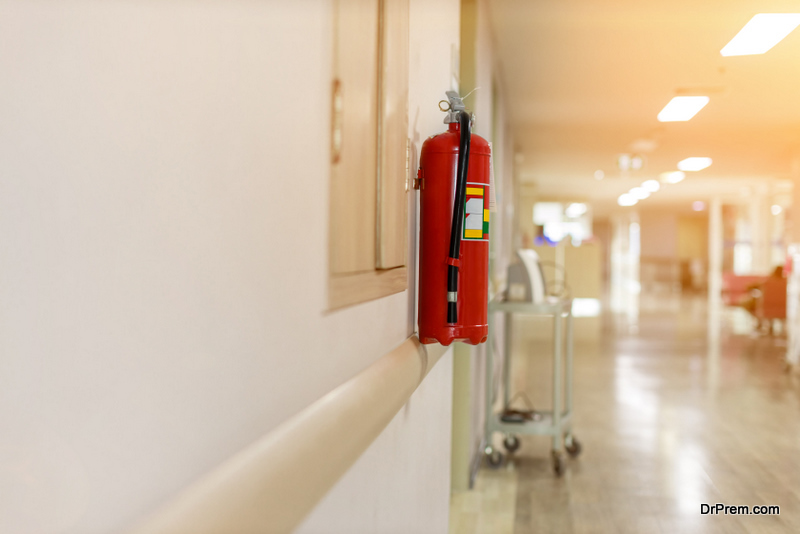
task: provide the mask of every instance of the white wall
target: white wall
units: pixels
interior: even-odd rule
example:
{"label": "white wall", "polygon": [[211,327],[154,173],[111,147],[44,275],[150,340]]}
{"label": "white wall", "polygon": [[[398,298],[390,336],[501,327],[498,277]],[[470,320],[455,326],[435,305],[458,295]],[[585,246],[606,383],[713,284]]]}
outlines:
{"label": "white wall", "polygon": [[[412,294],[406,292],[335,313],[325,314],[331,17],[329,1],[104,2],[99,0],[0,0],[0,237],[0,532],[104,532],[120,530],[154,509],[184,486],[373,362],[413,332]],[[427,484],[441,503],[449,481],[449,360],[447,356],[429,378],[368,454],[382,465],[382,477],[404,476],[406,487]],[[458,42],[458,1],[434,5],[413,1],[411,123],[417,144],[442,128],[436,104],[449,84],[451,44]],[[335,492],[356,486],[382,506],[367,511],[359,501],[316,512],[318,521],[375,528],[399,514],[422,514],[435,532],[447,522],[447,507],[420,507],[433,497],[426,492],[395,491],[385,480],[357,465]],[[418,441],[426,443],[417,450],[397,447]],[[424,472],[407,469],[418,462],[429,467]]]}
{"label": "white wall", "polygon": [[[383,433],[310,515],[298,530],[298,534],[445,534],[448,530],[448,518],[450,495],[450,480],[441,477],[444,466],[449,476],[449,454],[442,456],[442,447],[449,446],[452,390],[448,386],[452,381],[452,351],[435,368]],[[447,434],[446,442],[442,434]]]}

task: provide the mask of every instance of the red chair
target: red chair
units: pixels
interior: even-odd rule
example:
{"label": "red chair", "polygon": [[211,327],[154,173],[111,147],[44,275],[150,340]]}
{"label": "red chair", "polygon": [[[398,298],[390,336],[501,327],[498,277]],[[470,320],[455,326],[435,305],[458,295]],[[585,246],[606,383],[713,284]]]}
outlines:
{"label": "red chair", "polygon": [[759,322],[759,325],[769,324],[771,333],[773,320],[786,320],[787,279],[770,276],[759,286],[760,294],[756,300],[756,304],[755,315]]}
{"label": "red chair", "polygon": [[731,272],[723,273],[722,288],[722,296],[724,304],[730,306],[738,306],[753,297],[748,293],[752,287],[759,284],[765,280],[765,276],[758,276],[746,275],[748,276],[737,275]]}

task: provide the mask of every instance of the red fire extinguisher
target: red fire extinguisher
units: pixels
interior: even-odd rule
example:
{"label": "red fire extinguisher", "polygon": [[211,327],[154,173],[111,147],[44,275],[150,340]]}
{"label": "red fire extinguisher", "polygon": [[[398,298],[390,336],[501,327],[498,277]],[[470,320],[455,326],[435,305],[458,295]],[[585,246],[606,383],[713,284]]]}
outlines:
{"label": "red fire extinguisher", "polygon": [[439,343],[449,345],[456,340],[475,345],[486,341],[488,333],[487,311],[488,293],[489,215],[491,152],[489,143],[480,136],[471,134],[471,117],[457,93],[449,90],[446,122],[448,131],[426,139],[421,150],[417,186],[420,191],[420,230],[418,320],[421,343]]}

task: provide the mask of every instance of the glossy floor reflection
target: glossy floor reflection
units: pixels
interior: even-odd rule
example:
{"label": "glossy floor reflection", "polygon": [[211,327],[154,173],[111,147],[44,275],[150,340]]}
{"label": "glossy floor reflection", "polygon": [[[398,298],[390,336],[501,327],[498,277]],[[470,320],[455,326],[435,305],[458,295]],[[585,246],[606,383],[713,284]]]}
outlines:
{"label": "glossy floor reflection", "polygon": [[[470,508],[462,495],[453,497],[451,533],[505,532],[524,533],[763,533],[800,532],[800,379],[784,371],[785,338],[750,336],[748,319],[734,310],[724,311],[718,349],[709,353],[705,300],[673,297],[643,301],[636,329],[630,329],[626,319],[607,318],[602,342],[576,347],[575,374],[575,432],[585,447],[580,459],[570,461],[566,475],[559,479],[552,474],[548,438],[523,437],[521,448],[500,472],[481,471]],[[521,335],[515,344],[515,359],[532,352],[541,354],[527,360],[526,377],[517,378],[516,385],[540,384],[536,377],[550,372],[538,342]],[[780,516],[700,515],[701,503],[737,505],[780,505]],[[495,499],[505,478],[509,485],[503,496],[514,499],[514,527],[498,518],[511,513],[510,506],[488,506],[481,502],[482,487],[491,487]],[[463,522],[463,509],[474,513],[477,506],[486,517]]]}

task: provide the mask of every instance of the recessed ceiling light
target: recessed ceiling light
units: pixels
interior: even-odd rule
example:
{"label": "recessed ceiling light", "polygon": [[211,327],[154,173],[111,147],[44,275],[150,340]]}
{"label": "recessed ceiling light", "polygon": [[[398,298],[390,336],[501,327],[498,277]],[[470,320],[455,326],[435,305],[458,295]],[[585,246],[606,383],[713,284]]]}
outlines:
{"label": "recessed ceiling light", "polygon": [[633,206],[639,201],[628,193],[624,193],[618,197],[618,204],[621,206]]}
{"label": "recessed ceiling light", "polygon": [[629,147],[633,152],[642,153],[649,153],[653,151],[658,147],[658,143],[653,139],[643,139],[636,139]]}
{"label": "recessed ceiling light", "polygon": [[699,171],[704,169],[708,167],[712,164],[712,159],[709,157],[691,157],[683,160],[678,163],[678,169],[682,171]]}
{"label": "recessed ceiling light", "polygon": [[668,172],[660,174],[659,178],[662,183],[675,184],[681,182],[685,177],[685,173],[681,171],[676,171],[672,172]]}
{"label": "recessed ceiling light", "polygon": [[771,206],[771,212],[773,215],[777,215],[781,213],[782,209],[782,207],[781,206],[776,204]]}
{"label": "recessed ceiling light", "polygon": [[651,195],[648,191],[641,187],[633,187],[629,192],[630,195],[638,200],[642,200],[647,198]]}
{"label": "recessed ceiling light", "polygon": [[651,193],[658,191],[660,189],[660,185],[658,181],[653,179],[649,179],[642,183],[641,187],[645,190]]}
{"label": "recessed ceiling light", "polygon": [[660,122],[665,122],[688,121],[698,113],[709,101],[709,96],[675,96],[659,113],[657,117]]}
{"label": "recessed ceiling light", "polygon": [[736,35],[720,52],[722,56],[733,56],[763,54],[783,39],[800,24],[800,13],[769,13],[755,15]]}

